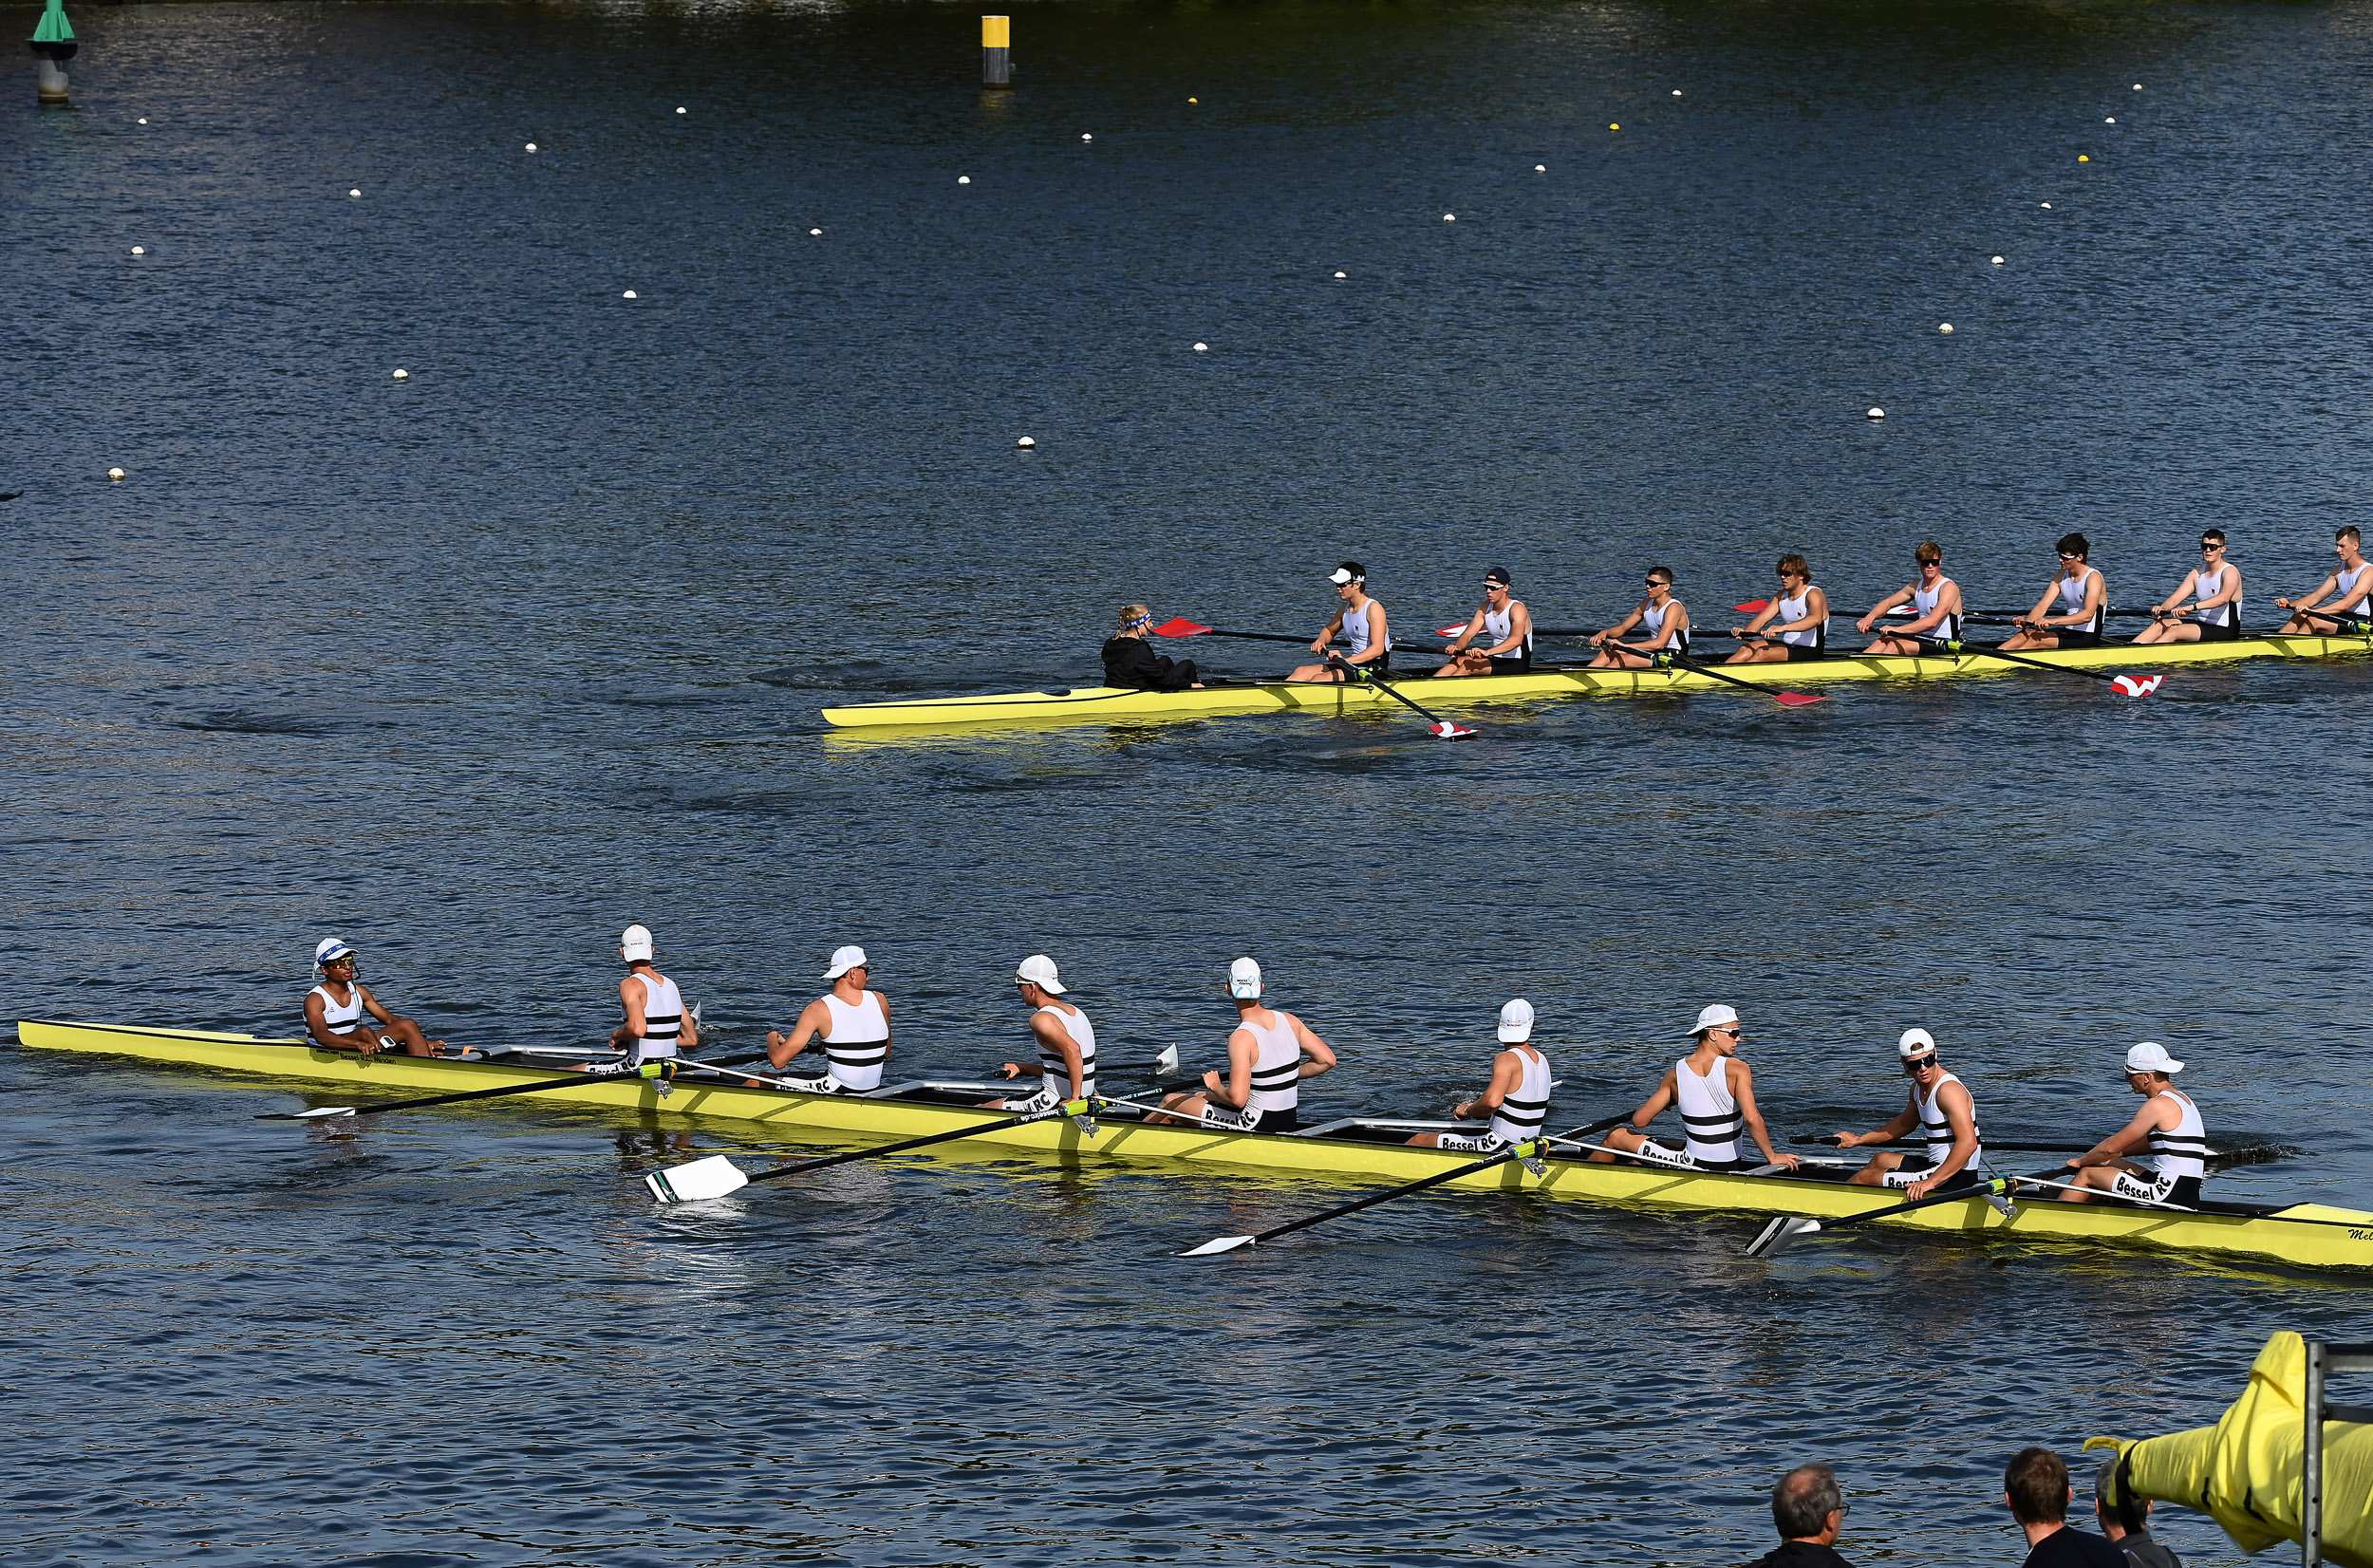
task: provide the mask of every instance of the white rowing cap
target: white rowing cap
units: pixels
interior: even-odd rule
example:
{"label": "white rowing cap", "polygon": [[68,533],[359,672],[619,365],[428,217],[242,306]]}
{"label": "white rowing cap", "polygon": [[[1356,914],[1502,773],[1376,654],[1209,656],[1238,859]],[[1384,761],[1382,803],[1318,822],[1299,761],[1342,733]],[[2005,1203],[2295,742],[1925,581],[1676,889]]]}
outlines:
{"label": "white rowing cap", "polygon": [[839,947],[831,956],[831,964],[822,978],[835,980],[852,969],[870,967],[865,951],[861,946],[851,944]]}
{"label": "white rowing cap", "polygon": [[2124,1060],[2125,1070],[2129,1073],[2158,1073],[2171,1075],[2184,1071],[2185,1063],[2170,1057],[2161,1043],[2146,1041],[2137,1044],[2127,1052]]}
{"label": "white rowing cap", "polygon": [[1048,994],[1064,995],[1067,988],[1060,983],[1056,965],[1050,956],[1033,955],[1020,961],[1015,973],[1016,983],[1027,982],[1037,986]]}
{"label": "white rowing cap", "polygon": [[1537,1018],[1533,1005],[1525,999],[1515,999],[1504,1003],[1500,1013],[1497,1037],[1503,1044],[1515,1044],[1529,1041]]}
{"label": "white rowing cap", "polygon": [[1739,1023],[1739,1017],[1734,1009],[1725,1004],[1710,1004],[1702,1009],[1690,1032],[1691,1037],[1702,1037],[1708,1031],[1718,1028],[1733,1028]]}
{"label": "white rowing cap", "polygon": [[1263,978],[1260,965],[1251,957],[1242,957],[1232,962],[1229,972],[1228,990],[1231,998],[1241,1000],[1260,999],[1263,993]]}
{"label": "white rowing cap", "polygon": [[315,967],[323,967],[334,961],[352,955],[355,951],[347,943],[335,937],[327,937],[318,943],[314,953]]}
{"label": "white rowing cap", "polygon": [[654,948],[652,932],[645,926],[636,923],[626,928],[621,937],[621,959],[630,963],[637,961],[651,961]]}
{"label": "white rowing cap", "polygon": [[1905,1030],[1899,1038],[1897,1047],[1900,1059],[1907,1061],[1936,1053],[1937,1047],[1933,1036],[1922,1028],[1915,1027]]}

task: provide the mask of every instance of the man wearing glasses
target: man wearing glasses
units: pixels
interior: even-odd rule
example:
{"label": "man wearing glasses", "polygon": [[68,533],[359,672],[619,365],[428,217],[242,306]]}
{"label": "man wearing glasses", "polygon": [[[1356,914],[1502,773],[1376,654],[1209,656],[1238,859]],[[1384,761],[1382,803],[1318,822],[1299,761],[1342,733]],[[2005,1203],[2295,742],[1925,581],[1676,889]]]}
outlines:
{"label": "man wearing glasses", "polygon": [[813,1092],[863,1092],[879,1087],[891,1045],[890,1005],[884,994],[868,989],[870,969],[863,948],[847,944],[834,951],[824,978],[833,982],[831,992],[807,1005],[790,1033],[771,1031],[767,1037],[769,1062],[779,1072],[811,1044],[819,1046],[828,1059],[827,1073],[821,1077],[797,1081],[798,1087]]}
{"label": "man wearing glasses", "polygon": [[1882,1151],[1849,1179],[1852,1184],[1903,1188],[1909,1200],[1922,1199],[1936,1189],[1976,1185],[1983,1177],[1984,1154],[1971,1094],[1956,1076],[1940,1067],[1936,1043],[1926,1030],[1915,1027],[1903,1032],[1897,1046],[1903,1073],[1913,1080],[1906,1108],[1882,1128],[1866,1133],[1838,1132],[1834,1141],[1842,1148],[1890,1143],[1920,1128],[1927,1143],[1925,1151]]}
{"label": "man wearing glasses", "polygon": [[1013,980],[1022,1004],[1031,1009],[1030,1026],[1036,1049],[1037,1062],[1005,1062],[1001,1069],[1006,1078],[1033,1075],[1040,1079],[1040,1088],[1031,1096],[985,1102],[985,1108],[1020,1111],[1047,1111],[1076,1098],[1093,1098],[1096,1092],[1094,1031],[1083,1010],[1067,1000],[1055,961],[1047,955],[1032,955],[1019,962]]}
{"label": "man wearing glasses", "polygon": [[[1703,1170],[1727,1171],[1752,1168],[1739,1154],[1738,1136],[1743,1126],[1762,1151],[1766,1167],[1796,1168],[1798,1156],[1775,1152],[1754,1097],[1750,1068],[1737,1057],[1743,1036],[1738,1014],[1726,1004],[1705,1006],[1691,1030],[1696,1049],[1668,1069],[1656,1090],[1636,1109],[1628,1125],[1604,1134],[1604,1146],[1653,1163]],[[1652,1139],[1641,1130],[1667,1108],[1678,1105],[1685,1140],[1680,1149]],[[1588,1156],[1592,1162],[1612,1163],[1616,1155],[1602,1151]]]}
{"label": "man wearing glasses", "polygon": [[1493,568],[1485,574],[1483,602],[1467,625],[1446,650],[1449,662],[1432,673],[1437,677],[1522,674],[1531,669],[1534,632],[1528,607],[1512,598],[1512,577],[1505,568]]}
{"label": "man wearing glasses", "polygon": [[2244,589],[2240,569],[2226,560],[2226,534],[2213,528],[2205,532],[2200,542],[2201,566],[2190,571],[2173,593],[2151,608],[2155,620],[2134,639],[2139,644],[2192,641],[2237,640],[2240,635],[2240,613]]}
{"label": "man wearing glasses", "polygon": [[2045,590],[2028,613],[2015,620],[2017,631],[2000,645],[2005,652],[2102,646],[2107,597],[2104,575],[2089,566],[2089,542],[2082,532],[2070,532],[2057,542],[2060,574]]}
{"label": "man wearing glasses", "polygon": [[308,1035],[321,1048],[374,1055],[384,1049],[401,1049],[414,1056],[436,1056],[446,1042],[427,1039],[417,1021],[392,1014],[357,979],[359,963],[355,948],[332,936],[316,944],[315,966],[324,978],[305,998],[305,1013]]}
{"label": "man wearing glasses", "polygon": [[[2060,1192],[2062,1201],[2086,1202],[2099,1192],[2121,1198],[2197,1205],[2208,1149],[2202,1115],[2190,1097],[2173,1087],[2173,1075],[2183,1071],[2185,1064],[2170,1057],[2161,1044],[2143,1041],[2127,1052],[2123,1068],[2127,1085],[2145,1101],[2128,1126],[2066,1163],[2077,1189]],[[2124,1156],[2146,1150],[2140,1162]]]}
{"label": "man wearing glasses", "polygon": [[[1653,668],[1657,653],[1687,655],[1689,648],[1690,616],[1685,607],[1671,595],[1674,575],[1669,567],[1651,567],[1645,578],[1646,595],[1625,620],[1588,640],[1598,651],[1590,668]],[[1641,641],[1627,644],[1618,640],[1636,629]]]}

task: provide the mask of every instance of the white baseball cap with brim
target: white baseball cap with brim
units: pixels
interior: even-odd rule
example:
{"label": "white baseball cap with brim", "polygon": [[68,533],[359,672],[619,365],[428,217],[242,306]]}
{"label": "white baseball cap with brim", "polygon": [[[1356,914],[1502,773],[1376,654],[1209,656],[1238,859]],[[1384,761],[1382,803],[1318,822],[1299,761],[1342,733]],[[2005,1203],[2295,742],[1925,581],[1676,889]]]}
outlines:
{"label": "white baseball cap with brim", "polygon": [[1700,1037],[1711,1029],[1736,1027],[1740,1017],[1732,1007],[1723,1004],[1710,1004],[1702,1009],[1690,1032],[1691,1037]]}
{"label": "white baseball cap with brim", "polygon": [[851,944],[840,947],[832,954],[830,966],[822,978],[829,980],[836,980],[852,969],[870,967],[863,947]]}
{"label": "white baseball cap with brim", "polygon": [[1263,978],[1260,965],[1249,956],[1233,961],[1229,971],[1228,987],[1229,995],[1236,999],[1258,999],[1263,993]]}
{"label": "white baseball cap with brim", "polygon": [[2127,1073],[2158,1073],[2172,1075],[2184,1071],[2185,1063],[2170,1057],[2162,1045],[2157,1042],[2141,1042],[2131,1048],[2125,1055],[2124,1066]]}
{"label": "white baseball cap with brim", "polygon": [[343,940],[330,936],[322,940],[317,945],[314,955],[314,961],[317,966],[323,966],[353,955],[355,949]]}
{"label": "white baseball cap with brim", "polygon": [[1060,983],[1056,961],[1046,955],[1033,955],[1020,961],[1015,973],[1016,983],[1027,982],[1037,986],[1048,994],[1062,995],[1067,989]]}
{"label": "white baseball cap with brim", "polygon": [[1907,1061],[1936,1053],[1937,1047],[1933,1036],[1923,1028],[1914,1027],[1904,1031],[1898,1040],[1898,1055],[1901,1059]]}
{"label": "white baseball cap with brim", "polygon": [[1535,1008],[1527,999],[1516,999],[1506,1002],[1500,1011],[1497,1039],[1504,1045],[1528,1042],[1536,1021]]}
{"label": "white baseball cap with brim", "polygon": [[1357,577],[1346,568],[1339,568],[1330,574],[1328,581],[1337,587],[1345,586],[1356,581],[1364,581],[1364,578]]}
{"label": "white baseball cap with brim", "polygon": [[626,927],[621,936],[621,953],[624,960],[630,962],[651,961],[654,951],[654,942],[652,934],[646,926],[637,924]]}

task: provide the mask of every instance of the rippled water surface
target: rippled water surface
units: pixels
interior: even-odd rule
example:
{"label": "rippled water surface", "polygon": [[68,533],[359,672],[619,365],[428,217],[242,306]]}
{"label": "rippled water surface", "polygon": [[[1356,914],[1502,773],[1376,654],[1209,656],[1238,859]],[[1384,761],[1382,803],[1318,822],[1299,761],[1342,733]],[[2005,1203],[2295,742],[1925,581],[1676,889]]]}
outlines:
{"label": "rippled water surface", "polygon": [[[1801,548],[1843,607],[1895,588],[1931,534],[1980,604],[2025,603],[2080,526],[2123,603],[2165,593],[2207,522],[2231,529],[2255,606],[2314,582],[2364,492],[2367,23],[2345,5],[1041,6],[1016,15],[1017,92],[977,92],[973,13],[937,8],[85,7],[71,116],[12,99],[6,530],[7,1014],[287,1031],[324,932],[355,941],[378,993],[455,1040],[589,1040],[611,1022],[616,930],[639,919],[727,1045],[788,1021],[837,943],[867,945],[910,1069],[970,1075],[1018,1048],[1013,961],[1055,953],[1113,1055],[1220,1053],[1224,964],[1244,951],[1345,1058],[1314,1108],[1433,1115],[1477,1084],[1504,998],[1537,1002],[1567,1126],[1635,1104],[1702,1002],[1740,1007],[1766,1112],[1790,1134],[1884,1120],[1897,1031],[1934,1029],[2002,1136],[2095,1136],[2128,1115],[2118,1054],[2166,1040],[2219,1137],[2306,1151],[2222,1178],[2225,1194],[2373,1199],[2364,980],[2368,663],[2187,669],[2143,704],[2052,676],[1837,692],[1801,712],[1741,695],[1487,707],[1457,746],[1395,712],[876,739],[825,733],[826,702],[1086,683],[1117,604],[1241,627],[1315,630],[1337,557],[1362,558],[1405,631],[1463,617],[1483,567],[1508,565],[1544,625],[1610,621],[1654,561],[1710,620]],[[674,1148],[750,1140],[522,1103],[389,1118],[341,1140],[251,1117],[299,1103],[287,1085],[8,1052],[1,1524],[11,1562],[751,1563],[1741,1561],[1769,1544],[1763,1488],[1801,1459],[1840,1466],[1858,1561],[2016,1561],[1995,1479],[2009,1451],[2213,1421],[2270,1331],[2366,1336],[2361,1285],[2138,1256],[1848,1234],[1751,1262],[1748,1223],[1434,1194],[1217,1262],[1166,1252],[1332,1202],[1345,1187],[967,1158],[850,1167],[720,1204],[655,1211],[637,1178]],[[2205,1518],[2174,1513],[2161,1532],[2194,1563],[2239,1560]],[[1277,671],[1291,649],[1198,644],[1218,668]]]}

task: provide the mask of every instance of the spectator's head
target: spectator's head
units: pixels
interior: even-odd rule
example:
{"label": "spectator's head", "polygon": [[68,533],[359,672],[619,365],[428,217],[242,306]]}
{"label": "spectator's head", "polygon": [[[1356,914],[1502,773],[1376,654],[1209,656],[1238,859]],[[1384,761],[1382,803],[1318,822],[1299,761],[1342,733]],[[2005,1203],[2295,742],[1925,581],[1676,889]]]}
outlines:
{"label": "spectator's head", "polygon": [[2022,1524],[2063,1524],[2073,1494],[2068,1469],[2058,1454],[2047,1448],[2032,1447],[2021,1450],[2010,1460],[2005,1473],[2005,1500],[2015,1520]]}
{"label": "spectator's head", "polygon": [[1814,1540],[1825,1544],[1834,1541],[1847,1511],[1832,1466],[1825,1464],[1808,1464],[1790,1470],[1772,1489],[1772,1511],[1776,1529],[1783,1540]]}
{"label": "spectator's head", "polygon": [[2117,1474],[2119,1461],[2114,1458],[2102,1465],[2096,1478],[2096,1514],[2106,1535],[2113,1540],[2125,1534],[2147,1529],[2151,1509],[2150,1501],[2134,1497],[2130,1487]]}

